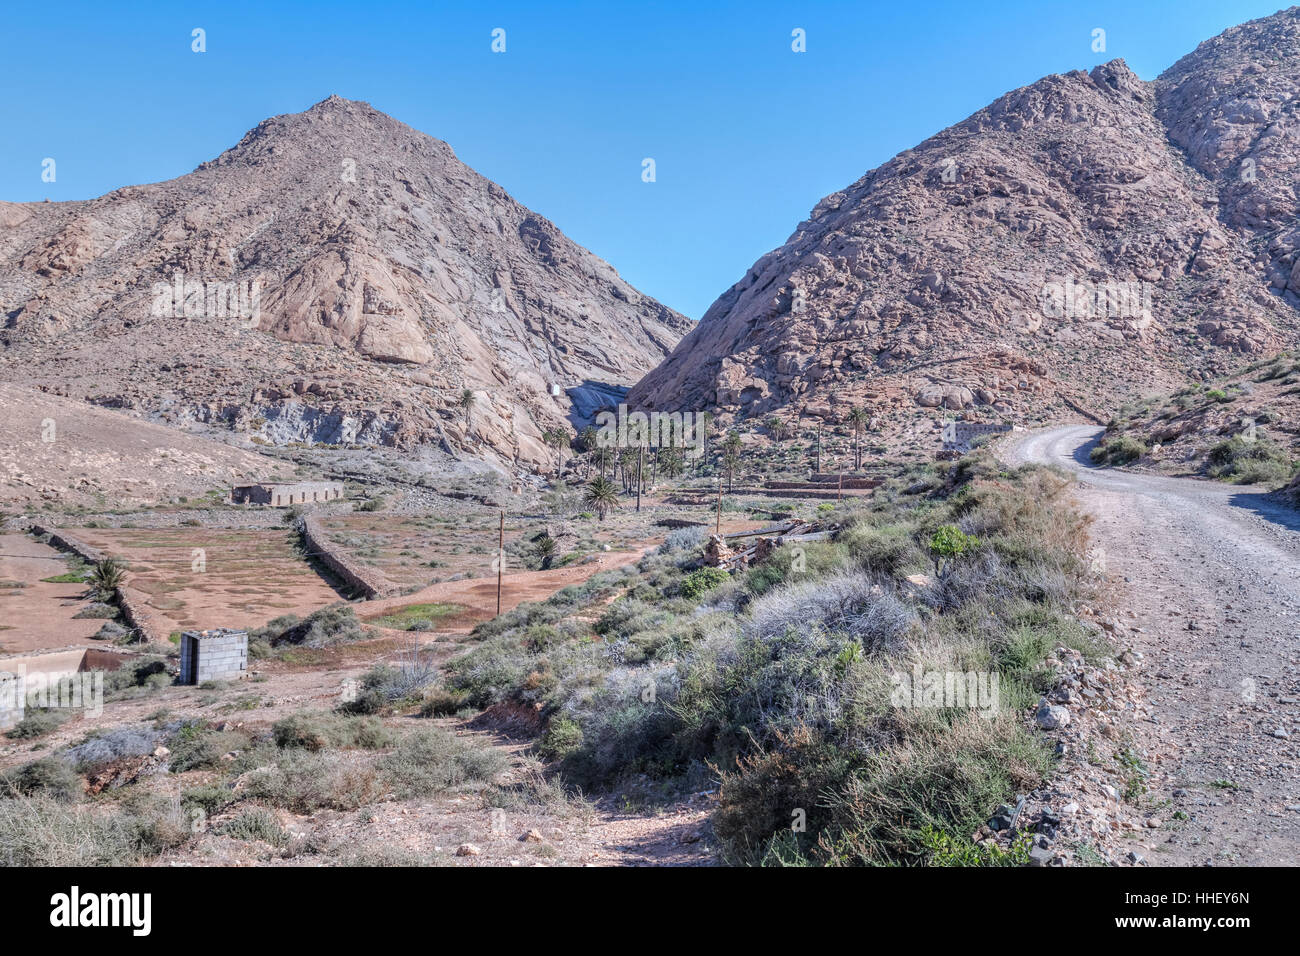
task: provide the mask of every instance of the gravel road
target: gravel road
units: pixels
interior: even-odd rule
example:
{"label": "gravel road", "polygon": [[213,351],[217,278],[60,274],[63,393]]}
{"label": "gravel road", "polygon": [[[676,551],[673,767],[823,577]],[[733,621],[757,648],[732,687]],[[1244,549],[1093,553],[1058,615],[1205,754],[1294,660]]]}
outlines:
{"label": "gravel road", "polygon": [[1097,609],[1116,623],[1116,651],[1130,648],[1143,654],[1141,677],[1156,715],[1131,726],[1135,748],[1151,772],[1144,804],[1153,807],[1161,825],[1131,841],[1152,865],[1295,865],[1300,863],[1300,604],[1300,513],[1268,498],[1263,489],[1091,467],[1087,453],[1103,430],[1089,426],[1064,426],[1005,442],[1001,456],[1010,463],[1033,462],[1058,465],[1078,475],[1080,505],[1095,517],[1092,540],[1112,584],[1109,605]]}

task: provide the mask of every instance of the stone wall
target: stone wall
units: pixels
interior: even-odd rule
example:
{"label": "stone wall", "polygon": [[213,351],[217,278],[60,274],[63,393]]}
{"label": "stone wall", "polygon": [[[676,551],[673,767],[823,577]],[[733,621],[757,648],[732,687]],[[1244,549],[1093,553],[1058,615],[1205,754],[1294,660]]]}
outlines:
{"label": "stone wall", "polygon": [[[166,638],[148,623],[147,601],[144,595],[124,583],[115,590],[115,600],[127,625],[138,631],[144,641],[150,643],[159,642]],[[48,536],[50,544],[57,548],[74,553],[93,564],[107,557],[105,553],[65,531],[57,529],[49,529],[34,523],[30,528],[30,532],[39,536]]]}
{"label": "stone wall", "polygon": [[397,586],[376,569],[362,565],[331,543],[315,514],[309,513],[298,518],[296,525],[306,550],[320,561],[344,583],[367,599],[385,596],[397,592]]}

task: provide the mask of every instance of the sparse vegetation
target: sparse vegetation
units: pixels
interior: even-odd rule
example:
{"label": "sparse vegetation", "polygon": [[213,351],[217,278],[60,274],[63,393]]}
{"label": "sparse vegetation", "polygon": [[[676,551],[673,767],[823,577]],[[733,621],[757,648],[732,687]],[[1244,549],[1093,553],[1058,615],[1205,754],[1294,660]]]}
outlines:
{"label": "sparse vegetation", "polygon": [[[427,700],[433,713],[510,701],[546,720],[537,737],[538,751],[581,787],[604,786],[642,773],[666,786],[702,786],[718,772],[723,780],[713,824],[731,860],[760,863],[973,862],[967,837],[1000,801],[1046,774],[1052,758],[1016,718],[1048,686],[1044,659],[1060,644],[1094,652],[1095,645],[1068,610],[1081,581],[1084,522],[1067,505],[1068,481],[1040,468],[1005,474],[985,455],[950,468],[928,496],[885,495],[871,504],[846,505],[846,526],[835,540],[807,544],[796,562],[788,548],[734,578],[715,568],[699,568],[695,536],[665,546],[622,574],[596,579],[540,604],[522,607],[474,631],[480,645],[449,663],[444,681]],[[1003,708],[991,720],[964,710],[906,710],[890,705],[891,675],[916,665],[935,670],[995,670],[1001,677]],[[903,581],[939,560],[939,580],[921,588]],[[806,810],[807,832],[789,831],[791,807]],[[1005,859],[979,859],[993,864],[1020,861],[1020,848]]]}
{"label": "sparse vegetation", "polygon": [[1119,466],[1132,463],[1147,454],[1149,448],[1143,443],[1130,435],[1109,435],[1090,451],[1090,458],[1094,463],[1105,466]]}
{"label": "sparse vegetation", "polygon": [[314,612],[305,619],[300,619],[294,615],[286,615],[272,620],[264,627],[250,631],[250,641],[262,641],[273,648],[285,645],[319,648],[362,639],[365,635],[353,609],[345,604],[336,604]]}
{"label": "sparse vegetation", "polygon": [[1279,485],[1290,479],[1294,470],[1292,462],[1286,452],[1275,443],[1262,436],[1249,441],[1238,435],[1214,445],[1207,456],[1207,471],[1212,477],[1244,484],[1258,484]]}

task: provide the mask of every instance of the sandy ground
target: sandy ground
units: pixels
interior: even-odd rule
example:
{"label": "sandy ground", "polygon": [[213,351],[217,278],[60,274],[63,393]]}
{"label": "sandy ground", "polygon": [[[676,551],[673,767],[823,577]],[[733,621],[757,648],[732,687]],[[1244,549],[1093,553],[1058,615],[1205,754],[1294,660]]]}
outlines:
{"label": "sandy ground", "polygon": [[1117,604],[1105,611],[1118,619],[1115,643],[1142,652],[1147,695],[1154,706],[1154,716],[1129,728],[1151,766],[1150,799],[1165,804],[1168,823],[1141,844],[1152,865],[1295,865],[1300,859],[1300,554],[1300,515],[1252,487],[1092,468],[1085,454],[1101,429],[1069,425],[1018,439],[1003,455],[1010,460],[1058,464],[1079,476],[1078,501],[1097,518],[1093,530],[1117,594]]}
{"label": "sandy ground", "polygon": [[[57,584],[42,582],[43,578],[62,575],[69,567],[65,555],[25,534],[2,534],[0,538],[0,654],[59,648],[83,642],[98,631],[103,622],[95,619],[74,619],[73,615],[86,606],[87,601],[81,597],[86,591],[85,585],[76,583]],[[20,582],[26,586],[20,588],[4,587],[3,582]]]}

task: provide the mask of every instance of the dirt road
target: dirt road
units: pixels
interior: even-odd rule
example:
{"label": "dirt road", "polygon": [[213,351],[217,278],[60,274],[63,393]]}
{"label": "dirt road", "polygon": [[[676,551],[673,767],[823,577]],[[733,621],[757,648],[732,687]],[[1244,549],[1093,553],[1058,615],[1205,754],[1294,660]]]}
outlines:
{"label": "dirt road", "polygon": [[1119,623],[1114,636],[1118,652],[1130,647],[1143,654],[1142,679],[1155,710],[1153,718],[1131,726],[1134,744],[1152,771],[1146,800],[1161,810],[1163,825],[1140,845],[1152,865],[1297,865],[1300,855],[1300,513],[1268,498],[1262,489],[1090,467],[1087,453],[1102,429],[1067,425],[1008,442],[1001,453],[1007,461],[1057,464],[1078,475],[1080,504],[1097,517],[1092,535],[1115,589],[1116,606],[1100,609]]}

